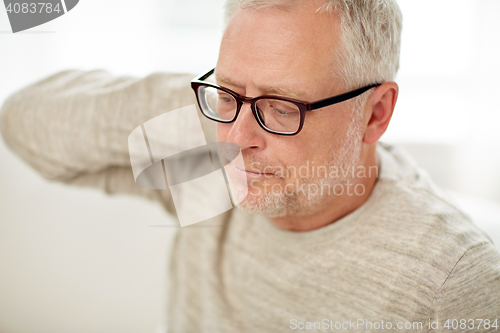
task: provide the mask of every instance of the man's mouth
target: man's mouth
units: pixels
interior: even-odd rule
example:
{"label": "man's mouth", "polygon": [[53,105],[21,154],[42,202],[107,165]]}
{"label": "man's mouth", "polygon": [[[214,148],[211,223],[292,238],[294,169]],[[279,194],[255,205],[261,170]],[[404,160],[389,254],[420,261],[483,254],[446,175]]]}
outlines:
{"label": "man's mouth", "polygon": [[270,178],[275,177],[275,173],[267,173],[261,172],[257,170],[253,170],[243,169],[234,165],[235,164],[231,164],[232,169],[236,175],[249,178],[255,179]]}

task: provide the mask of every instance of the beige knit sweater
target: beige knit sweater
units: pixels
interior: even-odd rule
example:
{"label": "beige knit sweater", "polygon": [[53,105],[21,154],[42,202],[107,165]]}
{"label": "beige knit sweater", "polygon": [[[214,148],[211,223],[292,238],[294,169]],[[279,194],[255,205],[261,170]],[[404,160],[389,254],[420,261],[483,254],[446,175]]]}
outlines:
{"label": "beige knit sweater", "polygon": [[[367,202],[353,213],[321,229],[301,233],[279,230],[263,216],[249,215],[237,209],[192,227],[180,229],[176,236],[170,264],[170,284],[168,316],[169,332],[292,332],[296,331],[325,332],[398,332],[495,332],[500,325],[500,257],[490,239],[471,222],[469,217],[459,210],[401,150],[380,143],[378,151],[381,162],[381,171],[376,185]],[[104,71],[84,72],[67,70],[28,87],[10,97],[3,106],[0,116],[0,129],[6,143],[28,163],[45,177],[70,184],[98,187],[109,193],[132,193],[159,201],[170,213],[175,214],[169,191],[142,190],[134,183],[127,147],[127,137],[133,129],[159,114],[194,103],[194,95],[190,89],[188,75],[154,74],[145,78],[115,77]],[[208,142],[214,139],[214,124],[200,116]]]}

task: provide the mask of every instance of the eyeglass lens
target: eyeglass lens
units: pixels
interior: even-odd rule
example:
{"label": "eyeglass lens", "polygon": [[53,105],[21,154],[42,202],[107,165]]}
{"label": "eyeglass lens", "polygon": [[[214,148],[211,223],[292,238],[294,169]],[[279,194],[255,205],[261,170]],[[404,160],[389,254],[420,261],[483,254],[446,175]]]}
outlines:
{"label": "eyeglass lens", "polygon": [[[259,99],[256,103],[257,112],[261,122],[267,128],[273,131],[283,133],[295,133],[300,127],[301,116],[299,107],[292,102],[275,99]],[[220,89],[213,87],[200,86],[198,91],[202,110],[208,117],[216,120],[229,121],[233,120],[237,111],[238,104],[235,98],[230,94]]]}

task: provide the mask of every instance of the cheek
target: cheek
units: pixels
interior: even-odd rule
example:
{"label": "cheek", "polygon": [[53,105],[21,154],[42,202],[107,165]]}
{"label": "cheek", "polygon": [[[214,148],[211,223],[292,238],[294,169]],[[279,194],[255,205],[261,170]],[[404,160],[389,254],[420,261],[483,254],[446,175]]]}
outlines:
{"label": "cheek", "polygon": [[332,118],[333,113],[326,113],[316,115],[307,119],[299,136],[300,140],[295,147],[297,156],[303,156],[302,163],[304,164],[308,162],[306,160],[320,162],[330,160],[341,147],[342,138],[347,134],[348,120],[341,117]]}
{"label": "cheek", "polygon": [[316,143],[322,146],[328,146],[333,147],[339,139],[346,135],[352,119],[350,111],[340,107],[340,105],[336,105],[329,108],[325,108],[325,110],[318,111],[315,115],[314,111],[310,116],[311,117],[305,119],[304,128],[306,131]]}
{"label": "cheek", "polygon": [[315,143],[316,139],[308,135],[303,135],[302,131],[298,136],[286,138],[283,140],[269,144],[269,148],[271,148],[274,154],[279,160],[284,167],[295,167],[297,171],[302,166],[307,166],[309,160],[309,164],[314,160],[316,155],[321,148]]}
{"label": "cheek", "polygon": [[304,148],[312,152],[320,150],[331,143],[334,136],[337,131],[335,127],[334,128],[334,123],[325,117],[310,117],[313,119],[306,119],[311,121],[309,121],[308,126],[304,126],[303,130],[302,144]]}

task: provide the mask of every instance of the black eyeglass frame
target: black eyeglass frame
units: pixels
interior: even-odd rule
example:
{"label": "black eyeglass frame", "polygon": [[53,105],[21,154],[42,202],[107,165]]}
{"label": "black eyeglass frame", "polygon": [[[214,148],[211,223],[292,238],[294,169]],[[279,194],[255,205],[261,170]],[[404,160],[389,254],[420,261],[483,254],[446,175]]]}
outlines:
{"label": "black eyeglass frame", "polygon": [[[246,102],[251,104],[252,112],[260,127],[266,131],[274,134],[292,136],[297,134],[302,130],[306,112],[316,110],[328,106],[340,103],[358,96],[372,88],[382,85],[382,83],[376,83],[345,93],[324,99],[311,103],[281,96],[267,95],[260,96],[253,98],[239,95],[233,91],[219,85],[204,81],[214,73],[215,67],[206,73],[199,76],[191,81],[191,86],[195,93],[198,105],[203,115],[212,120],[222,123],[233,123],[237,118],[241,109],[242,105]],[[262,99],[270,99],[286,101],[294,104],[300,109],[300,123],[298,129],[294,132],[280,132],[267,128],[258,115],[257,104],[256,106],[257,101]],[[200,100],[199,89],[202,85],[219,89],[234,97],[237,103],[237,107],[234,118],[230,120],[222,120],[211,117],[204,112]]]}

